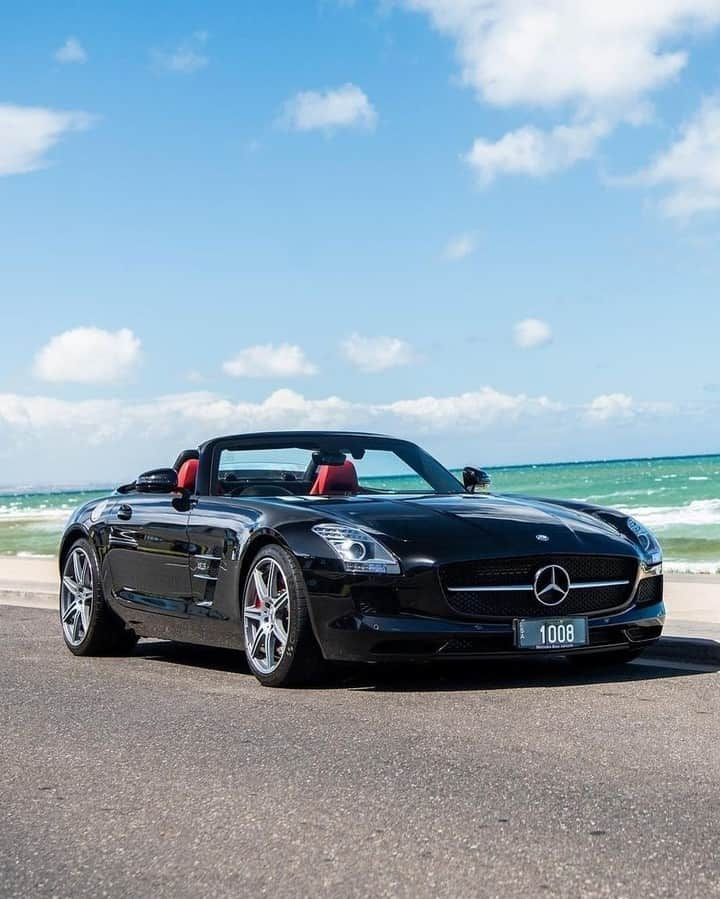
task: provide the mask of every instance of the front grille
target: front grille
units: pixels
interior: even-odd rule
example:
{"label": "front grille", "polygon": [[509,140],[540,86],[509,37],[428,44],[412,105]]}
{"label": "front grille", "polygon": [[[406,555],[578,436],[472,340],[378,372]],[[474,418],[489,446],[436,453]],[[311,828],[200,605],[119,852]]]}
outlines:
{"label": "front grille", "polygon": [[663,598],[663,577],[661,575],[647,578],[640,581],[636,597],[636,605],[646,605],[655,604],[661,602]]}
{"label": "front grille", "polygon": [[[440,568],[440,577],[448,604],[455,612],[464,616],[503,619],[523,617],[582,615],[596,615],[620,608],[629,604],[637,573],[637,560],[625,557],[563,556],[552,555],[507,559],[454,563]],[[571,584],[623,580],[629,584],[601,587],[583,587],[571,589],[564,601],[553,607],[543,606],[530,590],[509,590],[495,591],[488,588],[532,585],[539,569],[552,564],[562,566],[569,575]],[[452,592],[453,587],[483,587],[485,590]]]}

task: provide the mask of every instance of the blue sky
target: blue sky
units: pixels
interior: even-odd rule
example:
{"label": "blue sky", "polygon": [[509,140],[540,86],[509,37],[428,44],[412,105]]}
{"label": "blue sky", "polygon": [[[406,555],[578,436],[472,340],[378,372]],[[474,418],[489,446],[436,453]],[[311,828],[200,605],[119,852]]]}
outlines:
{"label": "blue sky", "polygon": [[0,39],[0,298],[4,339],[0,365],[0,450],[6,483],[118,479],[173,458],[176,449],[220,432],[309,425],[382,430],[416,438],[450,464],[483,464],[716,451],[720,434],[719,308],[720,240],[720,3],[710,0],[627,3],[441,0],[307,0],[101,5],[80,0],[71,4],[31,3],[4,10]]}

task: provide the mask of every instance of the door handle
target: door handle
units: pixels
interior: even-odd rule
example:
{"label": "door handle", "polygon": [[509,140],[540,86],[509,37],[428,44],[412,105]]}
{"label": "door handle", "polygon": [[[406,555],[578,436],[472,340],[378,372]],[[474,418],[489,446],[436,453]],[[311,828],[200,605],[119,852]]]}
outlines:
{"label": "door handle", "polygon": [[117,514],[117,518],[123,520],[129,520],[132,516],[132,507],[127,504],[121,504],[118,509]]}

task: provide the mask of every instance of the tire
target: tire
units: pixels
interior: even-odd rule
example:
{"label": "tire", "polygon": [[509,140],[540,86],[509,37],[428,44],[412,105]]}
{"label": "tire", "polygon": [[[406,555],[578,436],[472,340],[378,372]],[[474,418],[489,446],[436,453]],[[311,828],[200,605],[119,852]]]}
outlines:
{"label": "tire", "polygon": [[60,621],[63,638],[68,649],[75,655],[82,656],[117,654],[130,651],[137,641],[137,637],[108,606],[104,596],[97,557],[94,547],[88,540],[81,538],[72,545],[63,560],[59,599]]}
{"label": "tire", "polygon": [[324,666],[322,655],[313,632],[308,610],[307,591],[302,572],[294,556],[282,547],[273,544],[263,547],[253,559],[243,588],[241,608],[246,659],[250,670],[262,685],[272,687],[284,687],[307,683],[316,679]]}
{"label": "tire", "polygon": [[639,657],[645,651],[646,647],[638,647],[588,655],[574,655],[568,656],[568,660],[576,667],[585,669],[614,667],[630,663]]}

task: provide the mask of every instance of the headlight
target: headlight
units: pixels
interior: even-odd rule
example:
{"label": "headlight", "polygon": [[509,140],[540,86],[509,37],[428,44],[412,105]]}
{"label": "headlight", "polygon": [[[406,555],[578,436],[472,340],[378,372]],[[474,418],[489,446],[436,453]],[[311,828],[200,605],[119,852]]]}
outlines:
{"label": "headlight", "polygon": [[650,564],[659,564],[662,560],[662,550],[657,540],[650,530],[633,518],[627,518],[627,526],[636,539],[647,559]]}
{"label": "headlight", "polygon": [[350,527],[328,524],[321,524],[313,527],[313,531],[327,543],[342,561],[346,571],[351,573],[400,574],[400,567],[398,561],[380,542],[364,531]]}

